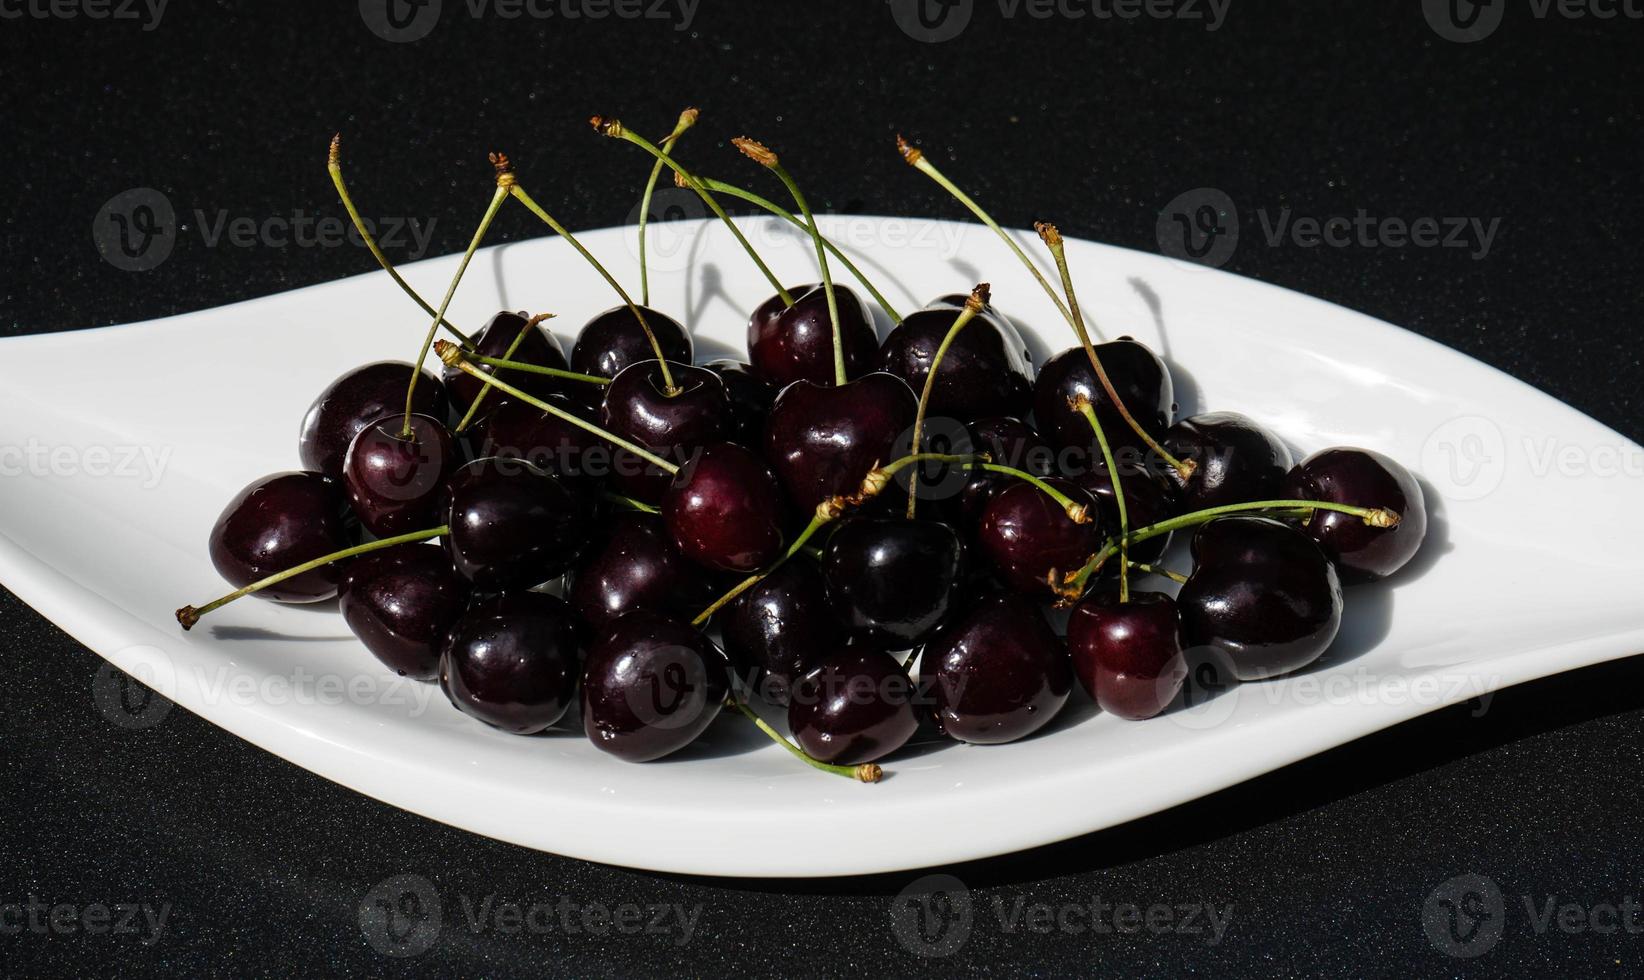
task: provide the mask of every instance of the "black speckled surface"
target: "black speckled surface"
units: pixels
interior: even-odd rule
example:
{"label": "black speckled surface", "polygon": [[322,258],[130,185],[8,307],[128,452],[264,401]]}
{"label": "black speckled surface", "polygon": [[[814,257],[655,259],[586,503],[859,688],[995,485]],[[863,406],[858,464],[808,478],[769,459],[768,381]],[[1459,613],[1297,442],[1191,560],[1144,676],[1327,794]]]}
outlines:
{"label": "black speckled surface", "polygon": [[[1508,4],[1500,29],[1477,44],[1452,44],[1429,28],[1420,3],[1233,1],[1218,31],[1176,20],[1032,19],[1033,0],[976,0],[970,29],[946,44],[914,42],[876,0],[706,2],[683,31],[659,21],[469,17],[469,0],[446,0],[438,28],[420,43],[390,44],[368,32],[354,2],[176,2],[150,32],[139,22],[49,16],[0,19],[4,201],[0,211],[0,333],[18,334],[132,321],[211,306],[365,271],[373,264],[359,249],[210,248],[186,228],[169,260],[147,273],[124,273],[100,259],[88,230],[101,203],[131,186],[160,189],[179,209],[256,216],[339,212],[321,162],[331,132],[349,133],[349,175],[367,213],[439,217],[430,255],[462,248],[492,148],[508,149],[557,213],[575,228],[621,223],[633,205],[620,150],[589,135],[582,120],[597,110],[658,131],[689,101],[708,113],[687,155],[721,173],[744,172],[725,138],[746,130],[781,148],[821,209],[960,217],[958,207],[894,159],[891,133],[915,134],[1009,226],[1053,216],[1068,234],[1153,250],[1158,209],[1190,188],[1220,187],[1244,210],[1502,219],[1486,259],[1462,249],[1271,247],[1249,226],[1227,268],[1363,310],[1466,350],[1639,439],[1640,191],[1644,21],[1537,17],[1527,0]],[[701,881],[588,865],[483,840],[371,802],[250,747],[180,710],[140,731],[111,725],[91,696],[99,660],[6,592],[0,596],[0,973],[11,975],[669,975],[758,974],[1637,975],[1644,957],[1644,918],[1605,933],[1536,929],[1522,899],[1594,909],[1644,900],[1644,847],[1639,834],[1644,664],[1635,659],[1506,692],[1488,706],[1451,709],[1152,819],[1051,848],[950,870],[973,890],[970,939],[951,958],[914,958],[893,932],[892,899],[918,875],[826,882]],[[1092,904],[1233,905],[1222,939],[1177,934],[1008,931],[1011,909]],[[386,958],[366,938],[358,911],[375,885],[399,873],[427,878],[445,909],[433,947],[415,958]],[[1504,897],[1503,937],[1477,959],[1443,956],[1422,928],[1436,886],[1464,873],[1490,877]],[[678,903],[697,916],[693,935],[592,936],[557,924],[561,898],[582,907]],[[160,939],[31,929],[28,905],[137,903],[168,915]],[[463,906],[489,897],[553,910],[541,935],[471,929]],[[538,234],[518,209],[498,221],[497,239]],[[0,10],[90,11],[36,1]],[[913,848],[920,828],[889,827]]]}

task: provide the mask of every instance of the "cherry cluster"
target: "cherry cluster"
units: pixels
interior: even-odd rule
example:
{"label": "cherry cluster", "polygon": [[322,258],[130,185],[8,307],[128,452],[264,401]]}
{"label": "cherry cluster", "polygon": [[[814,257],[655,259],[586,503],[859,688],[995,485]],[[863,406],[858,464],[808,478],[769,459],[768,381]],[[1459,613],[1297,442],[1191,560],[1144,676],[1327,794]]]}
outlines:
{"label": "cherry cluster", "polygon": [[[649,303],[642,218],[638,300],[526,191],[505,156],[493,155],[498,185],[472,242],[437,309],[415,293],[371,240],[343,180],[337,140],[328,167],[342,202],[384,268],[432,320],[415,361],[373,362],[344,374],[318,395],[300,425],[301,470],[261,478],[230,501],[210,533],[210,558],[235,592],[177,614],[183,627],[244,594],[292,604],[337,600],[351,631],[392,671],[438,683],[457,709],[519,735],[578,725],[598,748],[631,762],[659,759],[692,743],[730,706],[812,766],[866,781],[923,726],[961,743],[1004,743],[1035,733],[1058,715],[1077,680],[1105,711],[1133,720],[1156,716],[1179,698],[1191,651],[1209,651],[1239,680],[1263,680],[1313,663],[1341,626],[1343,586],[1393,574],[1419,550],[1427,524],[1420,485],[1402,465],[1368,449],[1330,448],[1295,464],[1289,447],[1255,420],[1227,411],[1177,419],[1171,374],[1163,359],[1129,336],[1095,343],[1075,295],[1062,241],[1054,225],[1037,226],[1060,274],[1060,293],[992,219],[913,146],[898,139],[903,159],[947,189],[1004,239],[1054,302],[1078,342],[1036,368],[1016,326],[992,304],[989,285],[938,298],[904,318],[819,231],[807,200],[774,151],[748,138],[731,142],[785,185],[798,214],[750,191],[688,171],[671,153],[698,116],[689,109],[659,146],[600,116],[595,131],[639,146],[654,158],[641,215],[664,168],[728,225],[774,293],[749,314],[746,361],[695,362],[691,330]],[[533,212],[584,256],[621,302],[583,325],[568,355],[540,316],[504,311],[472,335],[446,320],[447,308],[494,215],[511,198]],[[803,229],[815,244],[819,283],[779,282],[724,211],[720,197],[745,201]],[[1186,574],[1159,565],[1176,531],[1193,533]],[[871,301],[831,276],[836,264],[850,273],[895,328],[880,342]],[[787,711],[792,743],[749,707],[751,697]],[[1177,593],[1131,586],[1142,579],[1179,582]],[[1049,607],[1071,608],[1062,637]],[[444,366],[440,376],[421,366],[432,349]]]}

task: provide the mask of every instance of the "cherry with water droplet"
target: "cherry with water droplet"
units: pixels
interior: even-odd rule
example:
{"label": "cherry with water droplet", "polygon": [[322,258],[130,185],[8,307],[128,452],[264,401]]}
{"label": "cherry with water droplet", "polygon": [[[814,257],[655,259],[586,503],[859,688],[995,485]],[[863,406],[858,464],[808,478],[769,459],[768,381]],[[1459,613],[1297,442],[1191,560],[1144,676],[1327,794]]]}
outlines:
{"label": "cherry with water droplet", "polygon": [[[299,454],[304,468],[340,480],[348,447],[361,430],[373,422],[403,413],[412,366],[408,362],[380,361],[359,367],[333,381],[315,400],[305,414],[299,434]],[[413,412],[442,420],[446,414],[446,394],[441,381],[424,368],[412,408]]]}
{"label": "cherry with water droplet", "polygon": [[682,749],[699,737],[719,714],[729,690],[729,666],[723,653],[701,632],[682,620],[639,610],[616,621],[597,638],[589,649],[583,676],[582,714],[586,736],[597,748],[630,762],[652,761]]}
{"label": "cherry with water droplet", "polygon": [[[318,472],[282,472],[259,479],[241,490],[225,507],[209,534],[209,554],[217,572],[238,589],[274,574],[347,548],[351,542],[344,493],[338,482]],[[341,562],[308,570],[255,593],[263,599],[289,603],[310,603],[336,597],[345,566]]]}
{"label": "cherry with water droplet", "polygon": [[1121,602],[1117,589],[1099,589],[1076,603],[1069,617],[1067,643],[1074,671],[1082,686],[1104,711],[1129,720],[1152,718],[1166,709],[1180,690],[1188,674],[1176,602],[1164,593],[1131,591],[1127,601]]}
{"label": "cherry with water droplet", "polygon": [[882,650],[860,644],[835,652],[796,683],[788,709],[788,722],[796,742],[810,757],[826,763],[852,765],[877,760],[904,746],[918,729],[913,682],[893,657]]}
{"label": "cherry with water droplet", "polygon": [[1052,720],[1065,704],[1073,683],[1067,650],[1035,602],[1024,596],[1006,593],[983,596],[926,644],[919,662],[920,678],[929,680],[936,722],[950,737],[974,744],[997,744],[1017,740],[1035,732]]}
{"label": "cherry with water droplet", "polygon": [[[354,438],[345,457],[343,483],[352,510],[366,529],[378,537],[391,537],[441,523],[446,481],[463,459],[456,441],[444,423],[427,415],[414,414],[407,420],[395,415],[369,424]],[[410,436],[403,434],[406,421],[412,426]]]}
{"label": "cherry with water droplet", "polygon": [[1394,527],[1374,527],[1358,517],[1334,511],[1318,510],[1302,527],[1333,560],[1345,584],[1375,581],[1395,573],[1414,557],[1426,536],[1427,518],[1424,495],[1419,483],[1405,467],[1378,452],[1352,448],[1333,448],[1314,453],[1290,471],[1284,483],[1284,497],[1389,509],[1401,517]]}
{"label": "cherry with water droplet", "polygon": [[581,647],[578,623],[565,601],[541,592],[504,592],[476,603],[452,626],[449,644],[439,662],[439,683],[452,704],[466,714],[511,733],[526,735],[544,731],[562,719],[575,699],[580,670]]}
{"label": "cherry with water droplet", "polygon": [[416,543],[399,545],[355,557],[346,567],[339,593],[339,608],[350,629],[373,655],[400,675],[424,681],[435,677],[450,629],[463,614],[469,602],[470,584],[455,572],[447,555],[439,546]]}
{"label": "cherry with water droplet", "polygon": [[[836,384],[832,328],[826,292],[821,284],[810,284],[789,290],[795,301],[788,307],[779,295],[773,295],[751,313],[747,334],[747,348],[753,373],[781,389],[801,379],[822,387]],[[875,369],[879,343],[870,307],[850,287],[834,284],[846,378],[855,379]]]}

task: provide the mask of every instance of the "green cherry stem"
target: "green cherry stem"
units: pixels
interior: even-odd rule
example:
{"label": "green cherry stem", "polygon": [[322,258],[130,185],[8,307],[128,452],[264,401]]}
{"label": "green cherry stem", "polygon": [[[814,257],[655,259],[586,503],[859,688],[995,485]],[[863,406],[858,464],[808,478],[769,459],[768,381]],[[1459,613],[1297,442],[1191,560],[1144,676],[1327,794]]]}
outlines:
{"label": "green cherry stem", "polygon": [[525,189],[516,182],[510,172],[509,192],[571,245],[599,273],[618,295],[634,316],[645,334],[658,362],[663,382],[663,393],[669,397],[677,396],[681,391],[675,384],[660,344],[644,315],[627,292],[594,256],[559,222],[532,199]]}
{"label": "green cherry stem", "polygon": [[1185,584],[1188,580],[1186,576],[1169,569],[1145,563],[1126,560],[1131,569],[1144,573],[1148,573],[1167,578],[1179,584]]}
{"label": "green cherry stem", "polygon": [[1068,308],[1042,273],[1010,235],[978,204],[937,169],[925,156],[922,151],[898,134],[897,145],[904,160],[934,181],[962,204],[1000,237],[1038,282],[1063,316],[1072,325],[1073,318]]}
{"label": "green cherry stem", "polygon": [[603,493],[604,498],[619,507],[627,510],[656,515],[661,513],[660,508],[629,497],[611,492]]}
{"label": "green cherry stem", "polygon": [[[662,159],[658,159],[651,169],[643,192],[638,219],[638,242],[641,283],[641,305],[649,306],[650,300],[647,257],[646,228],[655,187],[663,167]],[[680,115],[673,130],[662,141],[663,150],[670,150],[677,142],[697,121],[700,112],[694,108],[686,108]]]}
{"label": "green cherry stem", "polygon": [[624,127],[620,121],[596,115],[589,120],[596,130],[607,137],[624,139],[656,157],[656,167],[666,165],[676,173],[676,185],[694,190],[703,201],[730,231],[770,284],[786,306],[793,306],[794,298],[764,262],[738,227],[700,180],[686,170],[663,149],[659,148]]}
{"label": "green cherry stem", "polygon": [[[1219,517],[1244,513],[1267,511],[1269,516],[1306,518],[1318,510],[1334,511],[1361,518],[1368,526],[1380,528],[1396,527],[1401,519],[1399,514],[1387,508],[1369,508],[1318,500],[1266,500],[1224,505],[1193,512],[1133,530],[1124,536],[1129,544],[1136,544],[1173,531],[1206,523]],[[1066,577],[1064,582],[1072,596],[1081,593],[1086,582],[1118,550],[1115,541],[1109,540],[1082,568]]]}
{"label": "green cherry stem", "polygon": [[[391,279],[429,316],[436,316],[436,310],[402,278],[375,239],[355,205],[344,181],[340,160],[341,137],[339,132],[331,141],[328,159],[328,171],[339,196],[357,232],[368,249]],[[440,315],[439,323],[468,348],[472,349],[474,345],[471,337]]]}
{"label": "green cherry stem", "polygon": [[[1081,393],[1069,402],[1072,408],[1083,415],[1094,431],[1112,482],[1120,522],[1120,604],[1129,602],[1128,568],[1129,564],[1127,536],[1130,530],[1128,511],[1119,471],[1103,427],[1096,415],[1088,398]],[[1070,291],[1070,302],[1075,302]]]}
{"label": "green cherry stem", "polygon": [[821,771],[867,783],[877,783],[883,776],[881,767],[873,763],[865,763],[852,766],[825,763],[810,756],[774,729],[738,697],[734,696],[727,698],[727,704],[735,708],[774,741],[807,764]]}
{"label": "green cherry stem", "polygon": [[745,155],[773,172],[788,189],[805,220],[814,244],[829,310],[833,345],[835,384],[841,386],[847,383],[838,304],[824,245],[811,208],[794,179],[780,163],[779,156],[760,143],[745,136],[730,141]]}
{"label": "green cherry stem", "polygon": [[612,383],[610,378],[586,374],[503,358],[492,357],[476,354],[467,354],[469,360],[502,369],[506,369],[599,385],[608,385]]}
{"label": "green cherry stem", "polygon": [[[771,201],[755,193],[725,182],[698,176],[697,181],[709,190],[739,199],[754,205],[786,221],[802,230],[809,230],[803,220]],[[831,241],[824,237],[823,244],[828,251],[867,291],[896,325],[900,325],[904,319],[859,268]]]}
{"label": "green cherry stem", "polygon": [[692,626],[701,626],[722,608],[777,569],[786,561],[804,548],[812,537],[823,527],[837,519],[851,502],[836,496],[818,505],[811,521],[789,546],[785,552],[764,569],[748,576],[702,611],[692,621]]}
{"label": "green cherry stem", "polygon": [[190,630],[201,617],[231,602],[311,570],[351,557],[403,544],[419,542],[449,534],[449,526],[441,526],[374,541],[338,551],[297,565],[261,579],[198,607],[190,605],[177,609],[175,615],[183,630]]}
{"label": "green cherry stem", "polygon": [[672,475],[678,474],[678,466],[643,448],[565,410],[552,405],[515,387],[476,367],[458,345],[442,340],[437,343],[435,348],[438,355],[445,364],[469,374],[489,386],[493,386],[508,395],[581,428],[643,459]]}
{"label": "green cherry stem", "polygon": [[1080,524],[1089,523],[1092,519],[1087,506],[1076,502],[1041,478],[1021,470],[1004,465],[990,462],[972,462],[968,467],[1011,476],[1031,484],[1057,502],[1074,522]]}
{"label": "green cherry stem", "polygon": [[[531,318],[518,332],[505,351],[502,359],[506,360],[512,357],[532,330],[540,323],[555,316],[555,314],[545,313]],[[455,435],[466,431],[491,390],[489,387],[482,387],[473,400],[454,430]],[[526,370],[538,370],[556,372],[558,370],[520,363],[519,367]],[[509,361],[507,366],[516,366],[516,362]],[[472,351],[471,346],[464,349]]]}
{"label": "green cherry stem", "polygon": [[[961,311],[943,338],[932,358],[919,399],[911,442],[912,451],[917,452],[922,448],[923,426],[940,364],[948,350],[963,328],[980,313],[990,300],[990,289],[988,283],[981,283],[974,288]],[[917,492],[910,492],[905,516],[911,521],[916,515]]]}
{"label": "green cherry stem", "polygon": [[1113,385],[1091,340],[1078,305],[1065,255],[1065,246],[1058,230],[1054,224],[1039,222],[1034,227],[1053,255],[1072,313],[1074,328],[1101,385],[1120,416],[1145,445],[1179,473],[1184,481],[1196,471],[1196,462],[1178,460],[1164,449],[1135,419]]}

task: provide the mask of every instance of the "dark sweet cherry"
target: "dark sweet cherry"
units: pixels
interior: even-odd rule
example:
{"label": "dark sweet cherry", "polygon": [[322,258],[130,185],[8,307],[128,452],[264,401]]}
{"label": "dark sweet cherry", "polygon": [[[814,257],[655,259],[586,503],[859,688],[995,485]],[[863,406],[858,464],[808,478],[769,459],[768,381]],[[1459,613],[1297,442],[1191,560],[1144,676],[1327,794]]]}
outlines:
{"label": "dark sweet cherry", "polygon": [[[551,334],[542,322],[532,326],[511,355],[508,351],[530,321],[524,313],[501,311],[474,337],[476,354],[564,370],[568,368],[568,362],[558,339]],[[539,398],[551,393],[591,388],[597,393],[599,386],[570,381],[530,372],[504,369],[499,378]],[[482,387],[480,380],[455,368],[445,367],[443,374],[447,392],[458,412],[465,412]],[[481,364],[479,369],[494,375],[496,368]],[[500,394],[495,392],[487,400],[495,398]]]}
{"label": "dark sweet cherry", "polygon": [[1180,511],[1187,512],[1235,503],[1271,499],[1283,496],[1284,479],[1294,460],[1289,449],[1277,436],[1247,417],[1230,411],[1201,414],[1175,423],[1162,443],[1170,454],[1185,462],[1190,460],[1196,465],[1193,474],[1184,481],[1175,470],[1165,471],[1176,484]]}
{"label": "dark sweet cherry", "polygon": [[[966,423],[992,416],[1026,416],[1033,406],[1033,364],[1017,328],[989,305],[959,332],[944,354],[926,411],[931,418],[948,417]],[[969,297],[945,296],[909,315],[887,337],[879,351],[879,369],[903,378],[916,393],[924,388],[932,360]]]}
{"label": "dark sweet cherry", "polygon": [[[788,308],[779,295],[771,297],[754,310],[748,326],[747,347],[753,372],[780,389],[802,379],[823,387],[835,384],[833,336],[826,291],[820,284],[810,284],[789,290],[796,302]],[[854,379],[874,370],[879,343],[870,308],[850,287],[834,284],[840,322],[840,334],[847,378]]]}
{"label": "dark sweet cherry", "polygon": [[823,578],[816,564],[803,555],[790,559],[725,607],[719,618],[725,648],[740,675],[766,701],[778,705],[788,704],[793,683],[841,646],[845,638],[840,622],[828,603]]}
{"label": "dark sweet cherry", "polygon": [[1132,721],[1150,718],[1164,711],[1179,693],[1188,673],[1176,604],[1168,594],[1131,591],[1128,601],[1121,603],[1117,589],[1098,589],[1075,605],[1068,621],[1067,642],[1074,672],[1088,694],[1107,712]]}
{"label": "dark sweet cherry", "polygon": [[[498,405],[481,422],[480,455],[523,459],[542,469],[565,477],[584,481],[602,479],[608,472],[612,451],[602,438],[553,414],[521,401],[492,397]],[[543,397],[545,402],[589,421],[597,414],[562,394],[551,394]]]}
{"label": "dark sweet cherry", "polygon": [[976,532],[978,544],[983,554],[990,559],[1006,584],[1018,592],[1047,595],[1054,593],[1050,579],[1078,570],[1098,548],[1107,529],[1091,496],[1069,480],[1053,477],[1045,481],[1077,503],[1087,506],[1091,521],[1076,524],[1063,506],[1035,485],[1019,480],[996,494],[986,506]]}
{"label": "dark sweet cherry", "polygon": [[949,615],[962,577],[964,550],[958,533],[948,525],[934,521],[897,518],[851,520],[837,528],[824,547],[822,566],[830,604],[847,629],[891,649],[910,649],[924,642]]}
{"label": "dark sweet cherry", "polygon": [[[992,461],[1041,477],[1051,476],[1054,471],[1056,454],[1031,426],[1015,417],[990,417],[973,422],[966,426],[970,437],[969,451],[987,454]],[[959,504],[966,526],[974,528],[979,522],[987,504],[997,492],[1018,481],[1015,477],[974,468],[969,473],[959,495]]]}
{"label": "dark sweet cherry", "polygon": [[449,631],[466,610],[471,585],[455,572],[448,557],[440,546],[418,543],[401,545],[357,556],[347,565],[339,595],[339,608],[349,627],[371,653],[398,674],[422,680],[435,678]]}
{"label": "dark sweet cherry", "polygon": [[978,745],[1010,742],[1034,733],[1054,718],[1066,702],[1073,682],[1066,648],[1033,600],[1014,594],[992,594],[980,598],[958,618],[938,632],[922,652],[919,667],[921,679],[929,679],[935,719],[948,736]]}
{"label": "dark sweet cherry", "polygon": [[410,416],[411,436],[403,435],[404,419],[396,414],[363,428],[351,444],[345,458],[343,483],[351,508],[364,527],[377,537],[390,537],[441,524],[446,482],[453,471],[462,463],[460,447],[443,421],[418,413]]}
{"label": "dark sweet cherry", "polygon": [[[1041,367],[1034,386],[1034,414],[1041,435],[1056,448],[1087,451],[1092,461],[1103,458],[1092,428],[1083,415],[1070,408],[1070,400],[1080,395],[1089,400],[1116,455],[1122,449],[1137,450],[1144,444],[1115,409],[1082,347],[1074,347],[1054,355]],[[1094,346],[1108,377],[1133,417],[1155,439],[1161,438],[1170,425],[1175,409],[1173,383],[1165,363],[1145,345],[1127,337]]]}
{"label": "dark sweet cherry", "polygon": [[788,722],[796,742],[811,757],[830,764],[851,765],[874,761],[902,747],[917,732],[918,720],[913,703],[913,685],[906,672],[890,654],[870,646],[856,645],[834,653],[796,683],[788,710]]}
{"label": "dark sweet cherry", "polygon": [[[217,572],[238,589],[281,571],[349,547],[351,543],[345,515],[348,509],[340,483],[317,472],[284,472],[259,479],[240,491],[223,510],[209,534],[209,553]],[[336,596],[346,564],[335,563],[304,572],[254,594],[264,599],[294,603],[318,602]]]}
{"label": "dark sweet cherry", "polygon": [[714,578],[684,557],[672,543],[660,516],[628,510],[615,515],[602,545],[593,551],[576,571],[568,596],[579,615],[595,628],[603,628],[621,616],[642,608],[678,617],[690,618],[713,601],[718,591]]}
{"label": "dark sweet cherry", "polygon": [[810,514],[820,502],[837,495],[854,495],[872,466],[891,461],[898,442],[909,438],[917,410],[917,397],[904,380],[876,371],[839,387],[798,380],[783,390],[772,409],[764,436],[764,452],[800,514]]}
{"label": "dark sweet cherry", "polygon": [[[334,479],[341,479],[345,457],[349,446],[359,431],[379,419],[403,413],[412,366],[408,362],[382,361],[356,368],[332,382],[315,400],[305,414],[299,434],[299,455],[305,469],[320,472]],[[446,400],[443,384],[425,368],[416,390],[413,411],[438,419],[445,418]]]}
{"label": "dark sweet cherry", "polygon": [[454,706],[472,717],[515,734],[535,734],[562,720],[575,697],[580,671],[581,646],[576,618],[564,600],[544,593],[522,591],[502,593],[476,603],[452,626],[449,644],[439,662],[440,685]]}
{"label": "dark sweet cherry", "polygon": [[[1140,462],[1116,462],[1125,498],[1127,517],[1131,528],[1140,528],[1166,520],[1178,512],[1174,500],[1174,487],[1166,478]],[[1120,525],[1118,502],[1111,475],[1105,462],[1070,478],[1094,497],[1105,526],[1116,531]],[[1134,561],[1150,563],[1163,556],[1171,537],[1167,534],[1139,543],[1129,549],[1129,558]],[[1116,575],[1117,563],[1108,566]]]}
{"label": "dark sweet cherry", "polygon": [[444,541],[458,572],[481,588],[490,591],[530,588],[567,571],[587,548],[597,525],[597,500],[560,477],[520,460],[493,457],[472,462],[457,470],[451,479],[447,520],[450,530]]}
{"label": "dark sweet cherry", "polygon": [[1422,487],[1405,467],[1378,452],[1352,448],[1331,448],[1311,455],[1288,473],[1282,496],[1370,507],[1385,507],[1400,515],[1400,522],[1392,528],[1373,527],[1358,517],[1330,511],[1316,511],[1303,528],[1334,561],[1345,584],[1375,581],[1399,571],[1418,551],[1426,534],[1427,518]]}
{"label": "dark sweet cherry", "polygon": [[759,446],[766,420],[777,395],[776,387],[753,373],[750,365],[733,359],[723,358],[707,362],[702,366],[718,375],[725,386],[731,409],[732,425],[727,434],[731,440],[750,447]]}
{"label": "dark sweet cherry", "polygon": [[[626,304],[602,312],[587,322],[579,333],[571,353],[570,362],[572,371],[613,379],[628,367],[640,361],[655,360],[656,354],[640,322]],[[640,309],[667,361],[691,364],[694,356],[694,345],[690,334],[682,324],[659,311],[641,305]]]}
{"label": "dark sweet cherry", "polygon": [[[601,427],[676,463],[683,463],[695,449],[723,440],[731,425],[730,405],[723,382],[712,371],[683,364],[668,364],[678,392],[667,395],[659,364],[654,360],[635,362],[617,374],[606,390],[601,409]],[[612,481],[624,493],[648,502],[660,502],[673,476],[619,448],[613,452]]]}
{"label": "dark sweet cherry", "polygon": [[1313,663],[1329,646],[1339,629],[1344,604],[1337,570],[1314,540],[1290,525],[1265,518],[1240,516],[1217,519],[1199,527],[1191,544],[1195,567],[1177,598],[1184,638],[1191,648],[1201,647],[1222,653],[1238,680],[1258,680],[1282,675]]}
{"label": "dark sweet cherry", "polygon": [[771,468],[754,452],[734,443],[713,443],[697,451],[668,487],[661,508],[671,540],[686,557],[707,567],[730,572],[752,572],[767,566],[783,553],[788,510],[780,484]]}
{"label": "dark sweet cherry", "polygon": [[627,761],[642,762],[661,758],[686,746],[704,732],[721,710],[730,687],[726,657],[704,634],[683,620],[641,610],[618,619],[597,638],[589,650],[583,677],[582,711],[585,733],[595,746]]}

